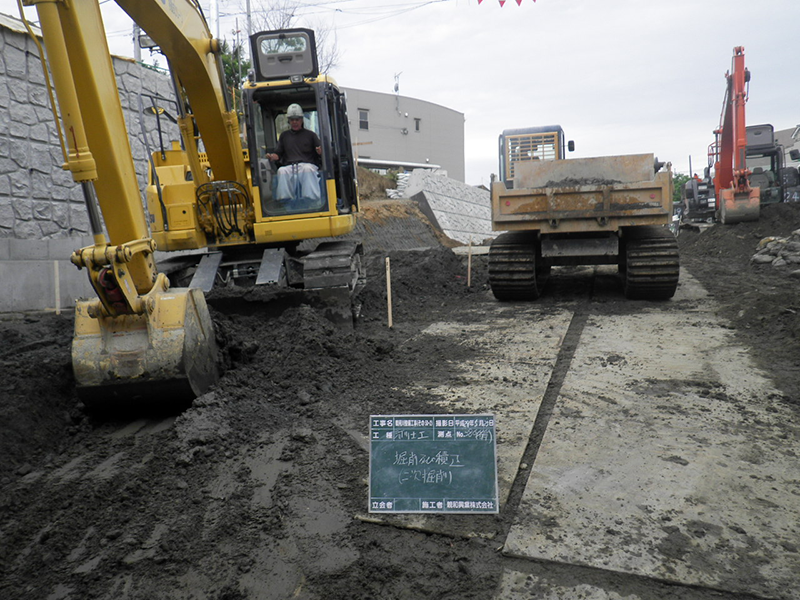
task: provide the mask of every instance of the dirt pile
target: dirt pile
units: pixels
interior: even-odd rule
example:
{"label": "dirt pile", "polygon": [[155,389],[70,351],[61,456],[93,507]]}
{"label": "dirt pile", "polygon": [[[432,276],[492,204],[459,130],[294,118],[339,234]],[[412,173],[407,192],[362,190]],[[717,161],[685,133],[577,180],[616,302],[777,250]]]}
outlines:
{"label": "dirt pile", "polygon": [[416,201],[405,199],[369,201],[362,203],[357,223],[357,229],[354,235],[363,241],[366,253],[385,253],[395,250],[409,250],[442,246],[450,248],[462,245],[448,237],[431,224],[430,220],[424,215]]}
{"label": "dirt pile", "polygon": [[0,394],[0,484],[6,485],[18,477],[28,474],[36,463],[51,454],[63,451],[85,416],[77,406],[70,354],[70,345],[73,333],[72,316],[38,313],[29,315],[9,314],[0,318],[0,347],[4,348],[0,360],[0,370],[3,374]]}
{"label": "dirt pile", "polygon": [[362,319],[353,331],[337,329],[308,306],[293,307],[271,320],[247,307],[241,313],[212,311],[225,370],[219,385],[179,415],[162,419],[97,419],[84,413],[74,392],[69,371],[70,316],[7,320],[0,324],[0,331],[15,359],[2,362],[5,385],[20,392],[5,396],[1,438],[3,484],[0,556],[0,596],[43,599],[58,587],[65,598],[119,597],[152,598],[243,598],[240,583],[258,572],[257,579],[270,582],[262,598],[290,598],[299,588],[326,590],[325,598],[400,597],[410,588],[427,597],[438,597],[443,585],[467,598],[476,589],[488,595],[488,587],[459,576],[478,542],[428,539],[424,534],[411,534],[421,543],[410,556],[396,532],[353,522],[352,515],[364,511],[366,456],[360,416],[380,411],[431,412],[430,399],[423,394],[410,397],[404,392],[407,380],[424,381],[446,366],[435,358],[445,350],[454,357],[464,350],[445,348],[444,341],[421,347],[403,343],[432,318],[443,317],[479,289],[466,290],[464,265],[449,249],[439,249],[391,254],[396,329],[385,327],[386,296],[383,257],[373,255],[367,266],[373,275],[363,294]]}
{"label": "dirt pile", "polygon": [[750,259],[757,250],[758,242],[767,237],[789,237],[792,232],[800,227],[800,203],[782,203],[762,206],[758,220],[730,225],[717,224],[707,228],[695,228],[691,227],[683,229],[678,239],[686,249],[689,257],[703,256],[723,258],[730,262],[738,264],[745,258]]}
{"label": "dirt pile", "polygon": [[[423,331],[432,323],[479,318],[478,303],[486,300],[487,280],[485,256],[474,257],[471,289],[466,286],[466,260],[442,245],[429,249],[370,251],[366,256],[369,282],[361,296],[361,317],[353,330],[336,328],[307,306],[292,307],[271,318],[254,303],[212,309],[224,367],[220,385],[178,415],[99,419],[85,412],[75,394],[70,361],[71,315],[7,315],[0,320],[2,391],[0,412],[0,597],[21,599],[154,598],[240,599],[251,598],[492,598],[504,565],[497,549],[507,516],[482,517],[481,530],[497,532],[497,539],[462,539],[373,525],[352,517],[365,512],[368,463],[364,428],[368,414],[439,412],[437,398],[424,391],[444,381],[459,385],[443,356],[457,361],[481,351]],[[788,268],[753,265],[750,260],[761,238],[787,235],[800,227],[800,204],[765,207],[760,222],[683,231],[679,237],[683,268],[702,283],[789,401],[800,400],[800,324],[797,285]],[[386,255],[391,263],[394,329],[386,328]],[[577,292],[561,289],[559,298],[548,297],[546,287],[542,309],[574,305]],[[604,304],[603,310],[623,313],[636,309],[621,296]],[[547,566],[548,575],[576,581],[571,565]],[[375,221],[401,219],[394,206],[377,212]],[[687,591],[698,600],[721,597],[715,592]]]}
{"label": "dirt pile", "polygon": [[378,174],[362,167],[357,167],[357,176],[359,196],[361,200],[378,200],[387,198],[386,189],[393,189],[396,185],[394,181],[387,177]]}
{"label": "dirt pile", "polygon": [[790,264],[774,267],[770,264],[761,264],[751,261],[761,240],[768,237],[788,237],[800,227],[800,203],[781,203],[762,206],[759,220],[731,225],[716,225],[703,229],[683,229],[678,237],[682,267],[688,269],[709,291],[721,307],[721,314],[734,324],[738,336],[749,346],[757,348],[753,355],[760,366],[775,376],[789,394],[800,404],[800,366],[797,361],[800,351],[800,281],[791,274],[798,266]]}

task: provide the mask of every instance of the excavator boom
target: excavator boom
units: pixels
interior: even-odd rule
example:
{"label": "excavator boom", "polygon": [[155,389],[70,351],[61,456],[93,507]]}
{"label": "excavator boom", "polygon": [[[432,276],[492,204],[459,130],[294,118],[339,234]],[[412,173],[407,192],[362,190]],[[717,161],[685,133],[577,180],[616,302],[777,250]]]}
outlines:
{"label": "excavator boom", "polygon": [[[171,289],[165,274],[158,273],[153,255],[156,247],[149,232],[98,1],[28,0],[37,10],[64,129],[65,167],[83,188],[95,244],[74,253],[71,260],[78,268],[86,268],[98,298],[77,302],[71,360],[79,393],[88,405],[106,408],[129,402],[172,401],[194,397],[206,391],[217,379],[215,335],[204,297],[199,290]],[[164,4],[160,2],[139,2],[151,10]]]}
{"label": "excavator boom", "polygon": [[735,47],[733,51],[732,69],[725,74],[727,86],[722,109],[719,128],[714,132],[716,140],[710,152],[710,159],[714,164],[714,186],[717,191],[717,212],[722,223],[734,223],[757,220],[760,212],[760,189],[750,187],[749,180],[750,172],[747,168],[746,158],[747,136],[746,132],[745,105],[747,101],[747,85],[751,74],[745,67],[743,47]]}
{"label": "excavator boom", "polygon": [[[116,0],[117,4],[138,24],[159,47],[168,60],[171,73],[178,83],[183,102],[191,99],[191,107],[216,179],[242,182],[246,180],[245,166],[237,116],[230,108],[219,60],[220,52],[218,40],[213,38],[196,0],[182,0],[178,2],[168,2],[133,0]],[[179,109],[185,119],[183,104],[179,103]]]}

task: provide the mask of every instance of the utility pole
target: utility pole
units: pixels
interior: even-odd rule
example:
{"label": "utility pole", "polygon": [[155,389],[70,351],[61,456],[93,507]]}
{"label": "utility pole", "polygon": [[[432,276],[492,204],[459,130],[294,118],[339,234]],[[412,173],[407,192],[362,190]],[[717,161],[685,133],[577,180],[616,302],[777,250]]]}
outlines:
{"label": "utility pole", "polygon": [[247,39],[249,40],[252,30],[251,11],[251,7],[250,0],[246,0],[246,27]]}
{"label": "utility pole", "polygon": [[242,81],[242,74],[241,70],[242,54],[239,35],[240,33],[238,22],[238,16],[235,21],[236,31],[236,42],[234,58],[235,57],[237,61],[238,73],[237,85],[240,85]]}
{"label": "utility pole", "polygon": [[133,29],[132,33],[133,37],[133,50],[134,60],[138,63],[140,63],[142,59],[141,56],[141,48],[139,44],[139,39],[141,32],[141,30],[137,23],[133,22]]}
{"label": "utility pole", "polygon": [[216,33],[215,37],[220,40],[220,21],[219,0],[212,0],[212,20],[215,24],[216,28]]}

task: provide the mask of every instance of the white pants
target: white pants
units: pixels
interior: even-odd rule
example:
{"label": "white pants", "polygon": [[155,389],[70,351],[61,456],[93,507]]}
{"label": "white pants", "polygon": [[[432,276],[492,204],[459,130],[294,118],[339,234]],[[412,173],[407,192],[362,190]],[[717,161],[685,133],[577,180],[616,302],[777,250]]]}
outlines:
{"label": "white pants", "polygon": [[276,200],[320,200],[321,196],[318,173],[319,169],[316,165],[309,163],[299,163],[280,167],[277,172],[277,179]]}

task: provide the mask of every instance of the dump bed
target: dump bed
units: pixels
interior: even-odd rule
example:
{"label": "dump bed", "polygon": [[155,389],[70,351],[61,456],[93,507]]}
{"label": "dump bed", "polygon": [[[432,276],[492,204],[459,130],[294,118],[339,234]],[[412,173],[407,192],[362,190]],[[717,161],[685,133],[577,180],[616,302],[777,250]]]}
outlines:
{"label": "dump bed", "polygon": [[513,189],[508,189],[501,180],[492,184],[492,211],[493,229],[497,231],[536,230],[542,233],[564,233],[617,231],[622,227],[646,225],[665,225],[670,222],[672,211],[672,176],[668,167],[655,173],[655,159],[653,154],[630,155],[564,160],[533,160],[518,163],[514,172]]}

